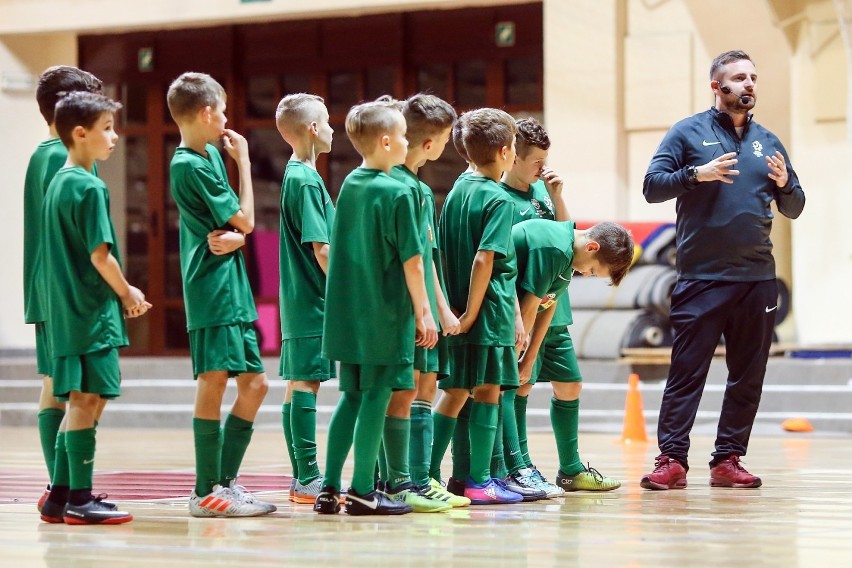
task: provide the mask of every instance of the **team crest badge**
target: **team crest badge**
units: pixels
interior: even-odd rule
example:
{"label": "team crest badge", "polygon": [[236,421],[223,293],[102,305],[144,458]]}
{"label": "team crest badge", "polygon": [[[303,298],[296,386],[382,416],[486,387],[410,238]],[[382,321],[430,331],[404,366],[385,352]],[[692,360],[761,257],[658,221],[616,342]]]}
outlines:
{"label": "team crest badge", "polygon": [[762,144],[758,141],[753,141],[752,146],[754,150],[753,154],[757,157],[763,157],[763,153],[762,152],[763,148]]}

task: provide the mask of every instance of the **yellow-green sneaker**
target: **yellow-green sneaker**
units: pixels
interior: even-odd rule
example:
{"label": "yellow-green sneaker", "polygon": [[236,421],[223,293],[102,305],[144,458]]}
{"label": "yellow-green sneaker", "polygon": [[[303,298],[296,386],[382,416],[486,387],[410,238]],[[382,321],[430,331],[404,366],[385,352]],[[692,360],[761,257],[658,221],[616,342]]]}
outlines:
{"label": "yellow-green sneaker", "polygon": [[556,485],[567,492],[578,491],[608,491],[616,489],[621,486],[621,482],[615,479],[607,477],[603,475],[595,469],[590,467],[585,467],[583,471],[573,476],[568,476],[559,469],[556,479]]}
{"label": "yellow-green sneaker", "polygon": [[465,507],[471,504],[471,502],[469,498],[451,493],[443,486],[441,482],[433,478],[430,481],[428,486],[422,488],[421,490],[427,497],[447,502],[449,504],[454,508]]}
{"label": "yellow-green sneaker", "polygon": [[452,509],[452,505],[446,501],[429,498],[416,486],[412,482],[408,482],[396,488],[389,489],[385,492],[392,500],[400,502],[410,506],[415,513],[430,513],[446,511]]}

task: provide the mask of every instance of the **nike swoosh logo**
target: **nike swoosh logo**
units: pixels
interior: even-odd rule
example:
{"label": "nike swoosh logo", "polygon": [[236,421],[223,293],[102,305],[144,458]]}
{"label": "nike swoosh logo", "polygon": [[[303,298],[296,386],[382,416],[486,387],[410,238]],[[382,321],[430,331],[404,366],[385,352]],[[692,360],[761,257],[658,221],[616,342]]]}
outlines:
{"label": "nike swoosh logo", "polygon": [[719,141],[715,141],[709,142],[705,140],[703,140],[703,146],[710,146],[720,144],[720,142]]}
{"label": "nike swoosh logo", "polygon": [[83,460],[83,464],[86,465],[90,464],[94,462],[94,457],[93,459],[87,460]]}
{"label": "nike swoosh logo", "polygon": [[520,212],[521,215],[525,215],[530,211],[531,207],[530,207],[525,210]]}
{"label": "nike swoosh logo", "polygon": [[347,497],[349,499],[357,502],[371,509],[376,510],[378,506],[378,500],[368,501],[355,496],[350,493]]}
{"label": "nike swoosh logo", "polygon": [[775,307],[769,308],[771,307],[766,307],[765,310],[766,313],[769,313],[777,309],[778,308],[777,304]]}
{"label": "nike swoosh logo", "polygon": [[570,279],[566,278],[564,278],[561,274],[557,276],[559,277],[558,278],[564,281],[570,281]]}

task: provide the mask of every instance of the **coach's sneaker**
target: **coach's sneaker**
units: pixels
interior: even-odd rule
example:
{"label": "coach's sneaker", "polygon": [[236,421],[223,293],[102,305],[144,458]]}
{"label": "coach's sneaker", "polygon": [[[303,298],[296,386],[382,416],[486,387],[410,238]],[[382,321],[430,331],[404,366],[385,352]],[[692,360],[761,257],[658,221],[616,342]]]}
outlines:
{"label": "coach's sneaker", "polygon": [[615,479],[604,476],[594,468],[589,467],[585,467],[583,471],[573,476],[567,476],[559,469],[556,480],[557,485],[567,492],[576,491],[610,491],[621,487],[621,482]]}
{"label": "coach's sneaker", "polygon": [[508,489],[504,483],[500,480],[492,478],[483,484],[477,484],[469,477],[465,489],[465,496],[470,499],[472,505],[499,504],[508,504],[522,502],[523,496]]}
{"label": "coach's sneaker", "polygon": [[[548,498],[545,492],[533,486],[533,481],[529,475],[522,474],[520,470],[518,473],[508,475],[503,481],[508,489],[513,492],[520,494],[525,502],[534,501]],[[527,471],[531,473],[529,469]]]}
{"label": "coach's sneaker", "polygon": [[665,455],[660,455],[655,458],[655,468],[653,472],[643,477],[639,485],[646,489],[660,490],[677,489],[683,489],[687,487],[686,471],[682,464],[676,460],[672,459]]}
{"label": "coach's sneaker", "polygon": [[247,517],[260,516],[269,513],[268,507],[244,500],[243,496],[236,496],[230,488],[215,484],[210,494],[203,496],[198,496],[193,488],[189,501],[189,513],[195,517]]}
{"label": "coach's sneaker", "polygon": [[[555,484],[548,481],[534,465],[530,468],[530,476],[534,484],[534,487],[545,492],[548,498],[552,498],[564,496],[564,490]],[[521,470],[519,473],[523,472],[525,470]]]}
{"label": "coach's sneaker", "polygon": [[44,504],[49,496],[51,487],[49,483],[37,502],[37,510],[41,513]]}
{"label": "coach's sneaker", "polygon": [[133,516],[129,512],[120,511],[111,503],[103,501],[106,495],[99,495],[98,497],[94,497],[86,503],[81,505],[73,505],[69,503],[65,507],[63,517],[65,524],[74,525],[105,524],[113,525],[126,523],[133,520]]}
{"label": "coach's sneaker", "polygon": [[339,513],[341,506],[341,494],[334,486],[326,486],[321,489],[316,498],[314,503],[313,510],[320,514],[335,514]]}
{"label": "coach's sneaker", "polygon": [[355,516],[366,515],[400,515],[412,512],[411,506],[393,499],[380,491],[374,490],[364,495],[358,494],[353,488],[349,488],[345,503],[345,510],[347,514]]}
{"label": "coach's sneaker", "polygon": [[446,511],[454,507],[445,500],[438,499],[434,499],[428,496],[411,482],[407,482],[396,488],[392,488],[388,487],[387,496],[394,500],[409,505],[415,513],[429,513]]}
{"label": "coach's sneaker", "polygon": [[451,493],[460,496],[464,496],[465,494],[466,485],[464,481],[460,480],[450,477],[446,485],[446,490]]}
{"label": "coach's sneaker", "polygon": [[318,477],[304,485],[298,480],[296,479],[291,494],[290,501],[300,504],[311,504],[315,503],[317,497],[322,489],[322,477]]}
{"label": "coach's sneaker", "polygon": [[237,484],[235,480],[231,480],[228,487],[236,498],[247,504],[259,507],[265,510],[266,513],[276,512],[277,508],[274,504],[261,500],[251,493],[247,491],[245,487]]}
{"label": "coach's sneaker", "polygon": [[430,478],[429,485],[421,488],[424,495],[432,499],[436,499],[445,501],[455,508],[465,507],[471,504],[470,499],[457,495],[446,490],[442,483],[434,478]]}
{"label": "coach's sneaker", "polygon": [[739,456],[735,455],[730,455],[729,457],[719,462],[710,469],[710,486],[715,487],[742,488],[758,488],[763,484],[760,478],[749,473],[741,464]]}

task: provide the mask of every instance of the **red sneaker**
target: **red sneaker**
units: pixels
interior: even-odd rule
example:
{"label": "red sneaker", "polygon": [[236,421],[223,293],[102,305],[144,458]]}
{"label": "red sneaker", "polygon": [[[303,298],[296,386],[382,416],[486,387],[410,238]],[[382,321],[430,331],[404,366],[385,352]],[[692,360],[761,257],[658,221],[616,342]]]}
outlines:
{"label": "red sneaker", "polygon": [[732,455],[710,468],[710,486],[715,487],[744,488],[757,488],[761,486],[762,482],[760,478],[751,474],[742,466],[739,456]]}
{"label": "red sneaker", "polygon": [[664,455],[659,455],[655,460],[655,468],[653,472],[643,477],[640,483],[641,487],[648,489],[660,490],[677,489],[683,489],[687,487],[686,471],[681,463]]}

